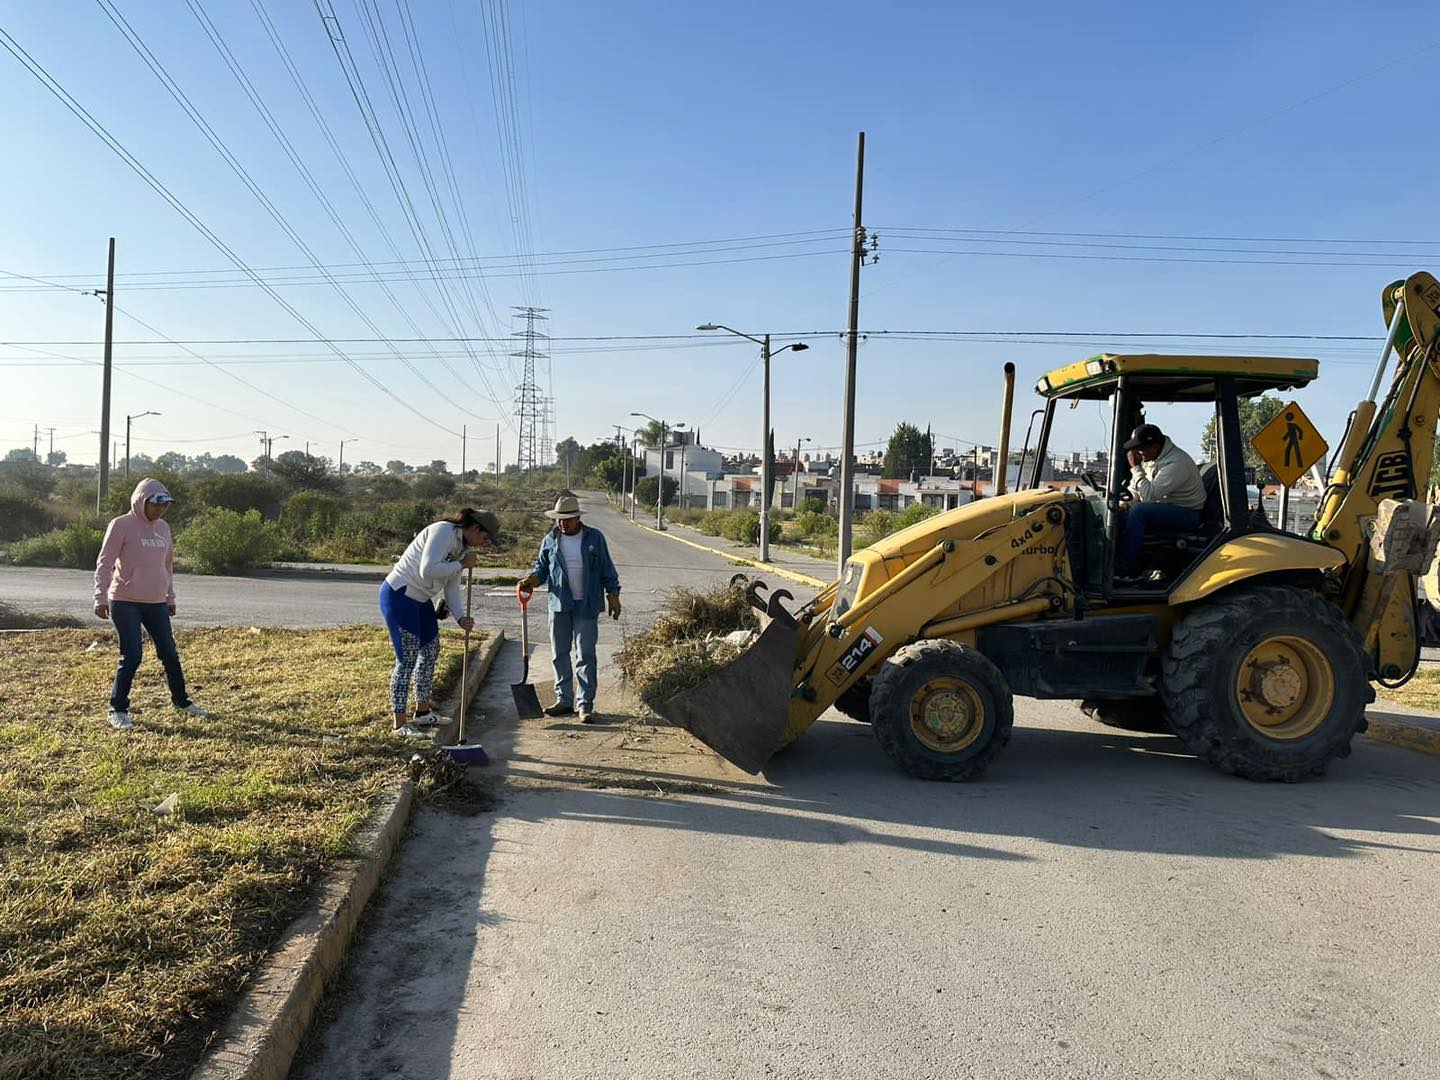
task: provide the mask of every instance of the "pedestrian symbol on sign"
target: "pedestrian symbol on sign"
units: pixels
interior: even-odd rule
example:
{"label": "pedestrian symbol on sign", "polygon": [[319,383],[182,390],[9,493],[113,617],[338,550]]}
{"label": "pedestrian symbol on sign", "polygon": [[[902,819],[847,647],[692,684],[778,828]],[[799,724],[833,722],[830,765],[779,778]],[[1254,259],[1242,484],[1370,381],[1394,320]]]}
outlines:
{"label": "pedestrian symbol on sign", "polygon": [[1287,410],[1285,414],[1286,426],[1284,437],[1285,446],[1284,457],[1284,463],[1287,467],[1291,465],[1293,456],[1295,467],[1303,469],[1305,464],[1303,455],[1300,448],[1300,444],[1304,436],[1304,429],[1294,422],[1295,414],[1293,410]]}
{"label": "pedestrian symbol on sign", "polygon": [[1321,461],[1328,449],[1326,442],[1298,405],[1291,402],[1275,415],[1251,440],[1251,444],[1264,460],[1282,486],[1290,488],[1314,464]]}

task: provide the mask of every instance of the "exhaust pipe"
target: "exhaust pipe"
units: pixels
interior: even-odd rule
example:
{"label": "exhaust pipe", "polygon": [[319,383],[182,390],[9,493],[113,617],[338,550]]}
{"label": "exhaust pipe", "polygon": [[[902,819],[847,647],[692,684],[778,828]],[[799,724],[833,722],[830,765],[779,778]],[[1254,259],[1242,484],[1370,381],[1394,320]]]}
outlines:
{"label": "exhaust pipe", "polygon": [[998,465],[995,472],[995,495],[1004,495],[1007,490],[1006,475],[1008,471],[1008,450],[1010,437],[1015,379],[1015,366],[1011,361],[1004,364],[1004,389],[1000,436],[998,450]]}

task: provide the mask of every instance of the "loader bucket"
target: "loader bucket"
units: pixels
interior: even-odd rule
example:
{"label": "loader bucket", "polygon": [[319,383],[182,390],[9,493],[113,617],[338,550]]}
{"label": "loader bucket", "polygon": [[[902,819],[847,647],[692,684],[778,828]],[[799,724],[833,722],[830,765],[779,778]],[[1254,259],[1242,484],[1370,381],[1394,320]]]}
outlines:
{"label": "loader bucket", "polygon": [[[734,765],[755,775],[782,744],[786,736],[799,626],[780,601],[791,594],[783,590],[773,593],[762,609],[762,631],[747,650],[705,682],[676,694],[658,707],[657,712],[672,725],[682,727]],[[751,584],[749,594],[754,604],[763,583]]]}

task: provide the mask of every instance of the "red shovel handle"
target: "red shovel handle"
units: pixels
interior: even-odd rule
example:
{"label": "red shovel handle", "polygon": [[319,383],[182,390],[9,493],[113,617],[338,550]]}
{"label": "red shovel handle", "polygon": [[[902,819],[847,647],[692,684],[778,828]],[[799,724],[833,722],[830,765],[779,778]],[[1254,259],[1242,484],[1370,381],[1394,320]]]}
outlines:
{"label": "red shovel handle", "polygon": [[516,596],[522,608],[526,608],[532,592],[526,590],[521,585],[517,584],[516,589]]}

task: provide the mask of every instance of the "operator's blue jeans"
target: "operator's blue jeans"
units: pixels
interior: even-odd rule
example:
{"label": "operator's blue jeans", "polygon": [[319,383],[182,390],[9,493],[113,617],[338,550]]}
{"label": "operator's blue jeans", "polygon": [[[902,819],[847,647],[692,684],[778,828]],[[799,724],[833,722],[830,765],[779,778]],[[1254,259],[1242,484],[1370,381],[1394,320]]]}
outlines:
{"label": "operator's blue jeans", "polygon": [[178,709],[190,704],[177,647],[174,638],[166,603],[142,603],[114,600],[109,603],[111,621],[116,630],[121,654],[112,687],[110,707],[118,712],[128,712],[131,686],[143,654],[142,626],[149,634],[164,668],[172,702]]}
{"label": "operator's blue jeans", "polygon": [[550,612],[550,633],[557,703],[573,704],[575,700],[572,679],[572,649],[578,647],[579,659],[578,667],[579,703],[584,706],[593,706],[596,692],[598,617],[586,617],[568,612]]}
{"label": "operator's blue jeans", "polygon": [[1124,516],[1121,536],[1117,547],[1115,570],[1117,574],[1133,573],[1140,546],[1148,533],[1170,533],[1191,531],[1199,527],[1202,515],[1200,510],[1162,503],[1133,503]]}

